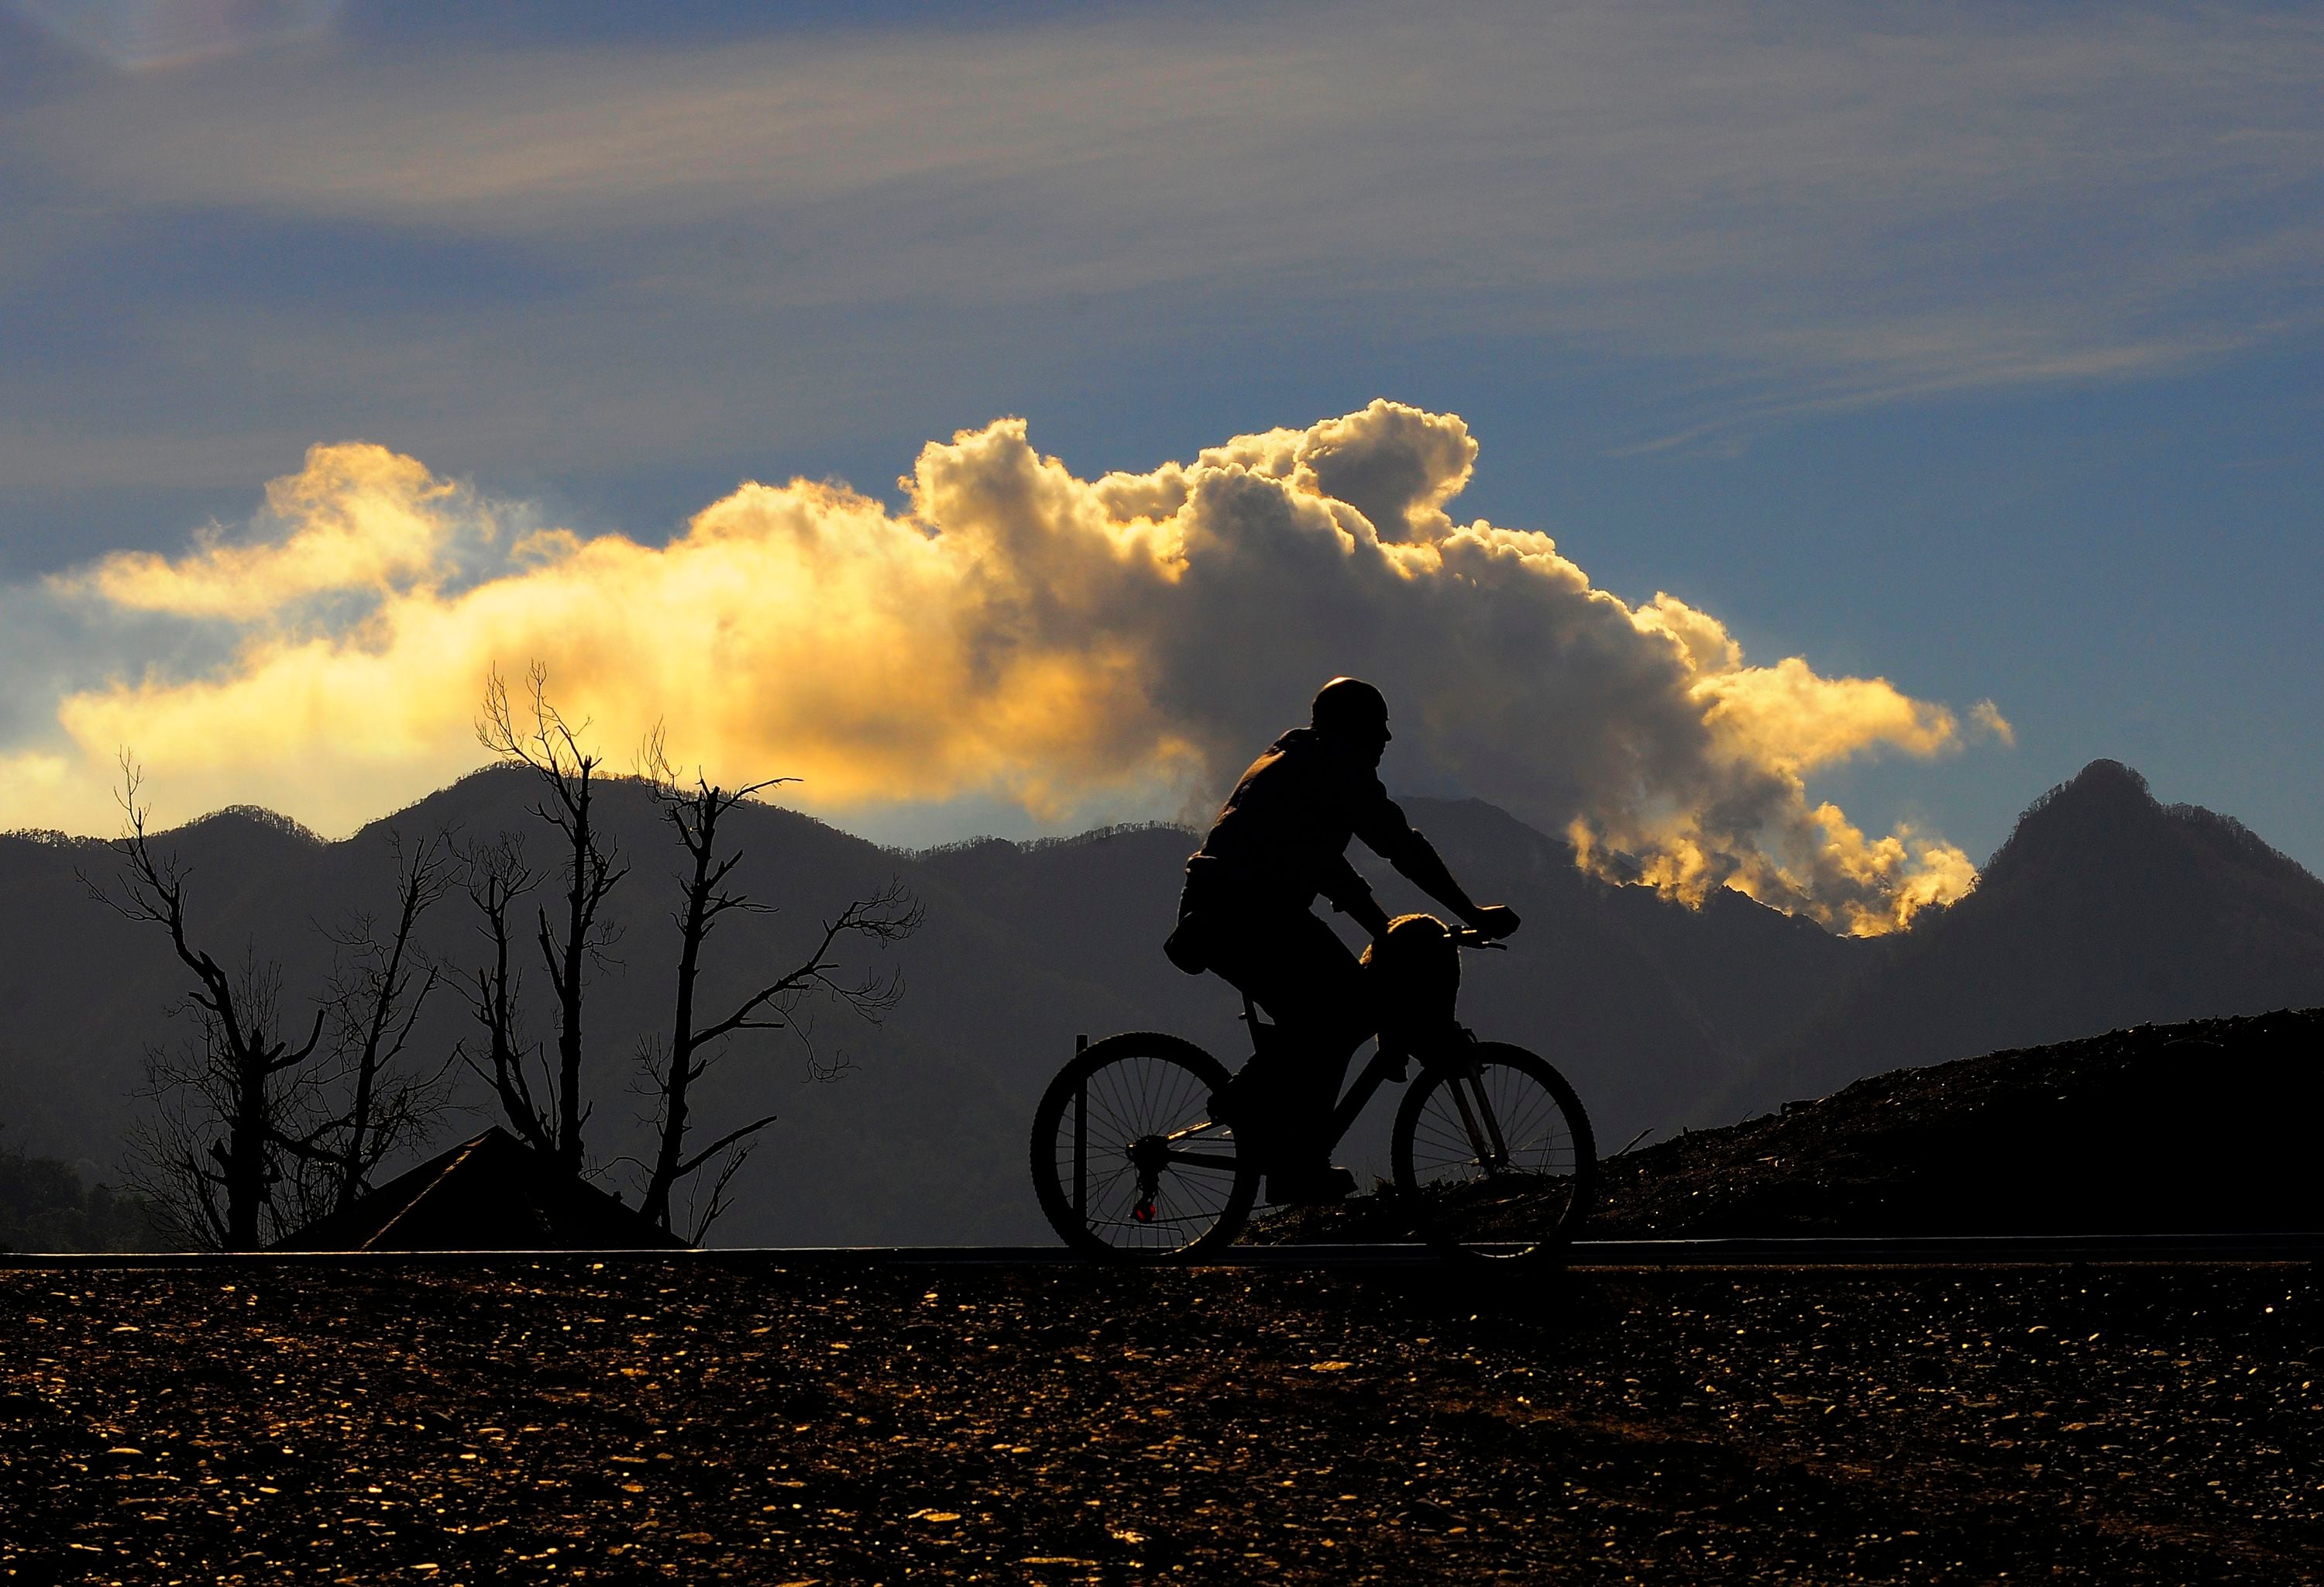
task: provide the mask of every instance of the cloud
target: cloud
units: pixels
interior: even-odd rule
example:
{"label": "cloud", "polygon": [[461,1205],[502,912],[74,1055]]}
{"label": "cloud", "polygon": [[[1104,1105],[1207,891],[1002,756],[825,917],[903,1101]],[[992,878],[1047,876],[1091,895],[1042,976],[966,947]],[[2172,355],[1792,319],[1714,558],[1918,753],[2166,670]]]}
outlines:
{"label": "cloud", "polygon": [[415,459],[367,445],[317,447],[244,538],[207,537],[180,558],[116,557],[53,582],[53,596],[229,626],[235,641],[226,660],[70,691],[57,706],[55,734],[0,761],[0,824],[101,825],[113,755],[128,743],[177,798],[265,802],[326,830],[343,830],[448,780],[480,759],[470,731],[486,670],[546,664],[554,697],[618,757],[658,720],[678,754],[729,780],[796,774],[812,807],[835,816],[945,798],[1003,798],[1038,815],[1148,813],[1206,806],[1326,678],[1345,671],[1376,678],[1396,708],[1398,778],[1470,790],[1574,837],[1593,866],[1621,867],[1690,900],[1722,883],[1855,932],[1881,931],[1964,890],[1975,875],[1960,851],[1903,830],[1870,838],[1805,790],[1816,769],[1882,750],[1932,756],[1960,743],[1957,716],[1877,678],[1823,678],[1798,657],[1755,667],[1715,617],[1667,594],[1636,607],[1596,587],[1548,535],[1452,516],[1478,451],[1462,420],[1385,401],[1310,427],[1242,437],[1149,472],[1083,478],[1032,447],[1024,421],[1005,419],[922,448],[899,512],[838,484],[745,484],[702,511],[666,545],[505,526],[529,515],[438,479]]}
{"label": "cloud", "polygon": [[118,66],[139,69],[189,64],[324,32],[342,9],[341,0],[278,0],[258,5],[155,5],[150,0],[16,0],[15,8],[58,37]]}
{"label": "cloud", "polygon": [[1982,699],[1971,706],[1969,715],[1973,727],[2006,746],[2014,746],[2015,743],[2015,729],[1991,699]]}
{"label": "cloud", "polygon": [[258,533],[277,529],[281,537],[230,544],[215,530],[198,536],[194,553],[174,560],[149,552],[123,552],[104,558],[82,578],[56,581],[60,591],[88,589],[120,609],[189,616],[250,620],[270,616],[313,597],[352,592],[386,593],[401,587],[432,587],[447,569],[448,543],[464,525],[489,542],[493,528],[457,486],[436,481],[419,461],[369,444],[313,447],[301,473],[272,482]]}
{"label": "cloud", "polygon": [[[830,386],[860,387],[868,365],[910,373],[865,397],[867,413],[930,374],[924,325],[1052,309],[1068,293],[1105,301],[1111,345],[1143,348],[1203,325],[1344,327],[1364,311],[1409,334],[1518,335],[1683,364],[1684,397],[1647,441],[1836,404],[2158,371],[2313,328],[2323,240],[2311,217],[2324,168],[2324,22],[2284,8],[2070,7],[1958,18],[1811,4],[1780,20],[1664,2],[1469,8],[1459,22],[1407,8],[1132,11],[1011,25],[781,33],[692,46],[260,52],[198,71],[104,82],[1,115],[25,177],[72,199],[8,207],[5,259],[90,211],[167,219],[173,247],[188,214],[360,237],[363,251],[448,237],[512,254],[540,283],[519,306],[477,291],[475,259],[406,271],[395,294],[358,268],[320,313],[310,284],[246,303],[233,269],[191,346],[250,340],[263,381],[329,383],[353,364],[393,374],[414,337],[493,343],[449,387],[414,392],[396,415],[417,428],[452,404],[512,433],[539,388],[595,364],[651,371],[676,336],[706,368],[750,326],[715,395],[662,425],[742,424],[766,398],[761,349],[798,343],[808,319],[862,315],[893,324],[899,356],[866,359],[855,321]],[[688,391],[600,379],[588,406],[622,421],[549,429],[580,453],[633,442]],[[1028,356],[1015,322],[964,355],[971,369]],[[410,281],[442,278],[438,314],[392,312]],[[62,270],[109,267],[86,244],[58,254]],[[148,328],[159,353],[182,316]]]}

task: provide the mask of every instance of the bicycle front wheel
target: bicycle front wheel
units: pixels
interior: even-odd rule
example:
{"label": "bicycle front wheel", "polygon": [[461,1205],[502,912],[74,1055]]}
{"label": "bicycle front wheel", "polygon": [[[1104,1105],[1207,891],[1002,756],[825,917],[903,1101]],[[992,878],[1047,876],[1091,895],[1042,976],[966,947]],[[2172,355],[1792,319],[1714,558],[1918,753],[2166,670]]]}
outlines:
{"label": "bicycle front wheel", "polygon": [[1189,1042],[1156,1032],[1111,1036],[1085,1049],[1054,1079],[1037,1107],[1031,1140],[1031,1170],[1039,1203],[1050,1224],[1071,1248],[1100,1259],[1133,1261],[1185,1259],[1231,1241],[1244,1228],[1258,1189],[1259,1170],[1239,1149],[1231,1127],[1210,1121],[1208,1099],[1230,1080],[1224,1066]]}
{"label": "bicycle front wheel", "polygon": [[1596,1162],[1591,1127],[1575,1092],[1553,1066],[1534,1054],[1505,1043],[1471,1043],[1427,1068],[1408,1091],[1397,1112],[1391,1146],[1395,1179],[1426,1242],[1443,1253],[1462,1258],[1520,1261],[1556,1258],[1574,1237],[1594,1195]]}

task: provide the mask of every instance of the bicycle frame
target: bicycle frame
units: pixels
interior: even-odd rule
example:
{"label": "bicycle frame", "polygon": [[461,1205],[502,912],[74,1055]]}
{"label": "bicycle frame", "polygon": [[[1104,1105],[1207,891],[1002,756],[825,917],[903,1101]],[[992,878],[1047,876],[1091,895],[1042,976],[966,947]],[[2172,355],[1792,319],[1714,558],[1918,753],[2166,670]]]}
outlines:
{"label": "bicycle frame", "polygon": [[[1382,1034],[1370,1059],[1330,1112],[1326,1153],[1336,1149],[1384,1084],[1409,1078],[1409,1066],[1416,1056],[1425,1069],[1439,1062],[1430,1055],[1406,1053]],[[1460,1067],[1449,1090],[1478,1163],[1497,1167],[1508,1163],[1508,1151],[1498,1120],[1473,1064]],[[1195,1140],[1217,1126],[1207,1121],[1158,1140],[1151,1165],[1141,1165],[1142,1173],[1155,1173],[1165,1161],[1223,1170],[1232,1167],[1232,1160],[1184,1149],[1181,1143]],[[1261,1020],[1255,1001],[1244,995],[1244,1018],[1256,1050],[1264,1047],[1276,1027]],[[1083,1121],[1086,1094],[1074,1099],[1076,1196],[1084,1176]],[[1499,947],[1500,944],[1481,940],[1470,931],[1455,938],[1468,947]],[[1454,1027],[1460,1037],[1467,1036],[1464,1029]]]}
{"label": "bicycle frame", "polygon": [[[1456,1021],[1448,1002],[1416,1000],[1409,1011],[1383,1010],[1390,1026],[1320,1117],[1283,1121],[1286,1130],[1311,1121],[1315,1132],[1297,1146],[1336,1151],[1385,1084],[1413,1081],[1388,1134],[1396,1194],[1423,1241],[1452,1255],[1521,1257],[1561,1248],[1587,1198],[1592,1158],[1587,1121],[1565,1081],[1536,1055],[1479,1039]],[[1033,1175],[1045,1214],[1070,1245],[1099,1257],[1157,1259],[1213,1250],[1236,1239],[1248,1221],[1268,1160],[1256,1159],[1246,1135],[1267,1140],[1259,1112],[1279,1082],[1265,1078],[1229,1093],[1225,1119],[1208,1113],[1200,1087],[1217,1098],[1233,1078],[1227,1067],[1190,1042],[1161,1033],[1130,1033],[1107,1039],[1102,1056],[1079,1038],[1074,1064],[1048,1086],[1035,1114]],[[1260,1068],[1298,1070],[1304,1053],[1246,997],[1244,1012]],[[1507,1186],[1571,1180],[1570,1195],[1544,1198],[1544,1234],[1502,1229],[1508,1217],[1532,1217]],[[1246,1093],[1253,1111],[1248,1131],[1234,1128]],[[1465,931],[1454,937],[1462,947],[1499,946]]]}
{"label": "bicycle frame", "polygon": [[[1391,1078],[1402,1078],[1402,1060],[1390,1058],[1384,1046],[1359,1075],[1352,1088],[1344,1095],[1331,1115],[1331,1134],[1326,1151],[1338,1146],[1379,1089]],[[1198,1140],[1219,1125],[1208,1120],[1162,1138],[1157,1166],[1163,1161],[1231,1171],[1235,1159],[1216,1157],[1198,1150],[1185,1149],[1181,1143]],[[1074,1168],[1077,1194],[1085,1176],[1085,1149],[1083,1120],[1087,1093],[1077,1093],[1074,1103]],[[1260,1028],[1255,1018],[1251,1020],[1254,1030]]]}
{"label": "bicycle frame", "polygon": [[[1416,1056],[1425,1068],[1433,1063],[1428,1056],[1404,1053],[1384,1036],[1378,1040],[1373,1056],[1355,1077],[1329,1116],[1330,1133],[1325,1150],[1335,1149],[1383,1085],[1392,1081],[1402,1082],[1409,1078],[1409,1066]],[[1473,1066],[1466,1066],[1450,1090],[1471,1144],[1481,1163],[1506,1164],[1508,1154],[1499,1123]],[[1168,1160],[1216,1167],[1226,1167],[1226,1160],[1173,1149],[1167,1152]],[[1258,1047],[1268,1039],[1259,1033],[1275,1029],[1259,1019],[1254,1003],[1245,997],[1246,1020]],[[1167,1143],[1174,1149],[1180,1140],[1194,1138],[1214,1126],[1208,1122],[1171,1135]]]}
{"label": "bicycle frame", "polygon": [[1384,1038],[1378,1043],[1372,1057],[1358,1074],[1330,1115],[1330,1134],[1326,1152],[1337,1147],[1382,1086],[1392,1080],[1401,1081],[1408,1077],[1408,1057],[1394,1051]]}

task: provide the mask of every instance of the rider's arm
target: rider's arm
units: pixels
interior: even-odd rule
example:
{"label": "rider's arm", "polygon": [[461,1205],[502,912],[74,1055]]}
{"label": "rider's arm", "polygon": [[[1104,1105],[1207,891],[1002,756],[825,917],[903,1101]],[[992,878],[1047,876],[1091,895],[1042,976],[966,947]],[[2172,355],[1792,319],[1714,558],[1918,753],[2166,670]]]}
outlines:
{"label": "rider's arm", "polygon": [[1386,933],[1390,920],[1359,872],[1342,855],[1320,889],[1337,911],[1350,915],[1370,936],[1377,938]]}
{"label": "rider's arm", "polygon": [[1471,900],[1426,838],[1409,826],[1399,807],[1383,793],[1357,828],[1357,835],[1390,863],[1394,868],[1467,924],[1495,937],[1507,936],[1517,927],[1517,916],[1504,906],[1480,906]]}
{"label": "rider's arm", "polygon": [[1448,908],[1471,926],[1479,925],[1482,911],[1459,883],[1428,840],[1418,832],[1408,829],[1406,840],[1388,857],[1396,869],[1431,897]]}

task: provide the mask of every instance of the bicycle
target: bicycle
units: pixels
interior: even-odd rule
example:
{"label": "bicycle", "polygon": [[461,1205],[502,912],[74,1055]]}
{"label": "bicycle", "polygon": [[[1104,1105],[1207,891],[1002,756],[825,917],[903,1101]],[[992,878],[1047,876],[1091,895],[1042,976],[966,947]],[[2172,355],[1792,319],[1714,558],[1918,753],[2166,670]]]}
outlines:
{"label": "bicycle", "polygon": [[[1454,1259],[1543,1264],[1560,1258],[1589,1210],[1597,1169],[1593,1139],[1582,1103],[1563,1076],[1537,1055],[1508,1044],[1482,1041],[1448,1017],[1431,1038],[1402,1043],[1383,1039],[1331,1113],[1329,1140],[1335,1149],[1383,1084],[1407,1081],[1414,1061],[1421,1072],[1398,1107],[1390,1139],[1394,1192],[1426,1244]],[[1194,1259],[1232,1242],[1247,1227],[1263,1169],[1237,1148],[1232,1125],[1210,1119],[1211,1099],[1230,1083],[1226,1066],[1194,1044],[1162,1032],[1129,1032],[1086,1043],[1048,1085],[1034,1114],[1030,1157],[1037,1194],[1047,1221],[1070,1248],[1103,1260],[1156,1262]],[[1274,1031],[1246,996],[1244,1018],[1259,1049]],[[1447,933],[1462,948],[1499,947],[1471,929]]]}

